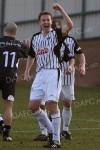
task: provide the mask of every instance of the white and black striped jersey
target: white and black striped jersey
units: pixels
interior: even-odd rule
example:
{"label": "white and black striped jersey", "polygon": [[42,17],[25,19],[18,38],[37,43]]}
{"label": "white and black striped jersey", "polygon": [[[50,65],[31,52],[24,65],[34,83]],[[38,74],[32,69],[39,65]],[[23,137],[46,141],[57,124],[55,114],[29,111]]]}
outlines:
{"label": "white and black striped jersey", "polygon": [[[75,81],[74,76],[75,72],[75,68],[73,66],[73,70],[71,74],[70,75],[66,75],[66,71],[67,67],[69,64],[69,62],[65,63],[67,62],[63,62],[62,65],[62,85],[69,85],[74,84],[74,79]],[[74,54],[81,54],[82,52],[80,47],[77,42],[73,37],[67,36],[67,37],[64,41],[65,43],[68,47],[72,56],[74,56]]]}
{"label": "white and black striped jersey", "polygon": [[54,29],[56,30],[51,30],[45,37],[42,32],[37,33],[33,35],[31,42],[31,44],[29,54],[31,57],[36,58],[37,67],[36,70],[37,72],[41,70],[42,68],[47,69],[55,69],[60,68],[60,63],[59,65],[58,59],[54,53],[54,48],[58,43],[57,33],[58,31],[61,36],[62,39],[62,34],[61,29]]}
{"label": "white and black striped jersey", "polygon": [[27,58],[28,54],[28,50],[29,51],[19,40],[17,40],[13,37],[3,36],[5,37],[0,38],[0,78],[3,77],[12,76],[10,77],[15,77],[16,75],[17,70],[18,66],[18,59],[21,58]]}

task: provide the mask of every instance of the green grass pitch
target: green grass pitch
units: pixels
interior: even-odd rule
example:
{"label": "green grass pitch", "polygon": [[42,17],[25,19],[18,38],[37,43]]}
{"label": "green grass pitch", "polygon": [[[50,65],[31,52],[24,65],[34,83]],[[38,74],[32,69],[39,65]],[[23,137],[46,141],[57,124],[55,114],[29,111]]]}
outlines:
{"label": "green grass pitch", "polygon": [[[92,88],[86,87],[76,87],[75,90],[75,95],[76,99],[73,103],[73,115],[70,127],[70,130],[72,134],[73,138],[70,142],[64,139],[61,140],[62,145],[61,149],[64,150],[64,149],[69,150],[100,150],[100,87],[90,87]],[[13,141],[11,142],[4,142],[2,141],[2,137],[0,134],[0,150],[43,150],[43,146],[46,142],[34,142],[33,139],[35,137],[39,134],[40,134],[39,128],[36,120],[28,110],[28,105],[30,89],[31,84],[28,84],[24,82],[25,83],[17,83],[16,90],[16,98],[14,103],[13,112],[13,119],[11,135],[13,137]],[[2,101],[0,96],[0,113],[3,114],[3,99]],[[62,110],[62,103],[60,100],[60,107]]]}

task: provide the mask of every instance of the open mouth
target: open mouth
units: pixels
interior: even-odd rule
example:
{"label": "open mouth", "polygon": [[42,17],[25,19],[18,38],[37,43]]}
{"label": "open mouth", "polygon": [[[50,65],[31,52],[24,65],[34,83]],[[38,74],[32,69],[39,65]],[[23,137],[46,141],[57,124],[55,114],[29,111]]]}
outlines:
{"label": "open mouth", "polygon": [[47,29],[49,28],[49,25],[45,25],[44,28]]}

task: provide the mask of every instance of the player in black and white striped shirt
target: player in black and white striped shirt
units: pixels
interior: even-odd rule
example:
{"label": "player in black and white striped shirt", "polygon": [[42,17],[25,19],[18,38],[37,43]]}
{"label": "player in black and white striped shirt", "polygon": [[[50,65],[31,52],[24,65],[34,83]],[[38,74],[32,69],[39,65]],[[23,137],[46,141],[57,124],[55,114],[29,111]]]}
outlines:
{"label": "player in black and white striped shirt", "polygon": [[[62,66],[62,85],[61,96],[64,101],[63,102],[63,113],[62,111],[63,125],[62,136],[64,136],[66,140],[67,139],[72,139],[71,133],[69,131],[69,127],[72,115],[72,111],[71,107],[72,99],[73,101],[75,99],[74,94],[74,87],[75,73],[75,69],[73,65],[70,66],[70,64],[68,61],[67,63],[63,61]],[[80,77],[84,76],[85,74],[85,58],[84,54],[81,49],[77,42],[73,37],[67,36],[66,37],[64,41],[64,45],[66,44],[68,47],[70,51],[70,53],[73,57],[76,54],[78,54],[79,62],[79,71]],[[54,21],[54,25],[56,28],[60,28],[62,24],[60,20],[56,20]]]}
{"label": "player in black and white striped shirt", "polygon": [[[74,87],[75,73],[75,69],[73,65],[75,65],[71,62],[67,62],[67,63],[63,61],[62,66],[62,87],[61,96],[64,101],[63,102],[63,110],[62,114],[63,122],[63,129],[62,134],[65,138],[66,139],[72,139],[71,133],[69,131],[69,127],[72,115],[71,105],[72,101],[72,100],[76,99],[74,97]],[[66,39],[64,41],[64,45],[66,44],[68,47],[70,51],[70,55],[73,56],[76,54],[78,55],[80,65],[79,63],[79,70],[80,76],[84,76],[85,74],[85,58],[84,54],[81,50],[81,49],[77,42],[73,37],[67,36],[66,35]],[[38,141],[42,140],[40,141],[46,140],[47,131],[45,127],[39,122],[40,129],[43,129],[41,134],[34,139],[34,140]],[[54,20],[55,25],[54,23],[53,29],[54,27],[59,28],[60,25],[61,27],[61,21],[59,20]],[[44,109],[45,109],[45,105],[44,100],[41,104],[41,108]],[[61,48],[62,49],[63,47],[63,43]]]}
{"label": "player in black and white striped shirt", "polygon": [[[52,16],[49,12],[44,12],[40,13],[39,18],[39,22],[42,29],[42,32],[34,34],[31,41],[31,45],[27,62],[25,74],[25,79],[28,81],[30,79],[29,72],[34,60],[36,60],[37,68],[36,67],[37,73],[36,77],[32,85],[31,90],[30,97],[29,108],[35,115],[37,119],[38,120],[47,127],[48,131],[53,134],[49,134],[49,142],[44,147],[50,148],[55,147],[61,147],[60,142],[60,112],[58,108],[58,102],[61,89],[61,79],[60,66],[58,60],[58,59],[54,53],[54,48],[58,43],[57,33],[58,31],[61,36],[61,40],[63,36],[67,35],[68,31],[72,28],[73,24],[72,22],[62,7],[57,3],[53,4],[53,9],[57,10],[61,13],[64,18],[66,22],[66,26],[65,24],[61,29],[54,30],[53,31],[51,27],[52,25]],[[45,96],[52,119],[52,124],[49,120],[45,114],[43,110],[40,109],[40,103],[44,96]]]}
{"label": "player in black and white striped shirt", "polygon": [[[62,65],[62,87],[61,94],[63,101],[64,99],[63,104],[63,109],[62,113],[63,123],[63,129],[62,134],[65,138],[66,139],[72,139],[71,133],[69,131],[69,127],[72,115],[72,111],[71,106],[72,100],[74,100],[75,99],[74,94],[74,89],[75,73],[75,69],[73,66],[71,74],[66,75],[66,71],[69,65],[69,62],[63,62]],[[67,37],[64,41],[68,47],[70,51],[70,53],[74,56],[76,54],[78,55],[79,61],[79,70],[80,76],[84,76],[85,74],[85,57],[83,52],[82,52],[80,47],[77,42],[73,37],[67,36]]]}

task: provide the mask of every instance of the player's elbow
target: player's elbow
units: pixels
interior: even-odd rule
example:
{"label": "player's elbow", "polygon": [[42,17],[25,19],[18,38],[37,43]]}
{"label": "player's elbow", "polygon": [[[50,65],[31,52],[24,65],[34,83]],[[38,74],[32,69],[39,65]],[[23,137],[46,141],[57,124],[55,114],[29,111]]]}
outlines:
{"label": "player's elbow", "polygon": [[68,24],[64,26],[63,25],[62,32],[64,36],[68,34],[68,33],[73,27],[73,22]]}
{"label": "player's elbow", "polygon": [[72,21],[66,26],[68,26],[68,30],[71,30],[73,27],[74,26]]}

